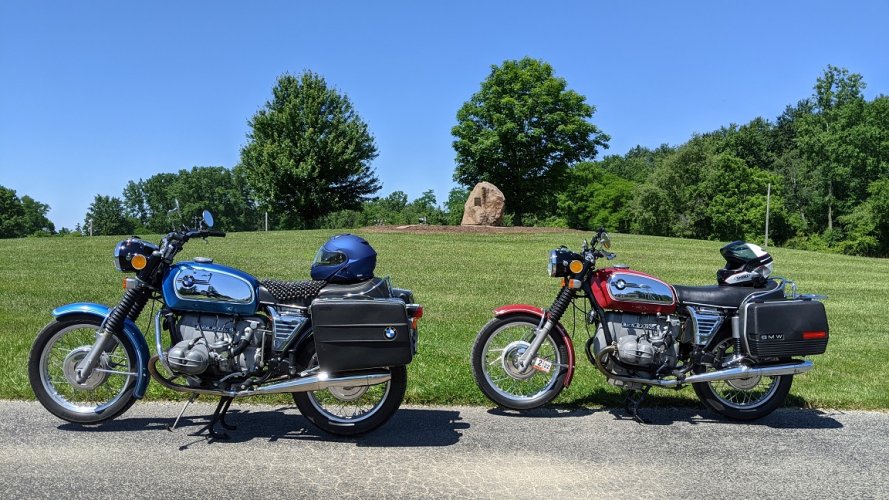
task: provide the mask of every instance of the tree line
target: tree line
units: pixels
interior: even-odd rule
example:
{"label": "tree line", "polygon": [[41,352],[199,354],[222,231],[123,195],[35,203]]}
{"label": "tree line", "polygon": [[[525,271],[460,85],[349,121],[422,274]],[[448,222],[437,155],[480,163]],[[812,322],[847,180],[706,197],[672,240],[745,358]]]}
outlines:
{"label": "tree line", "polygon": [[[506,194],[506,223],[590,229],[603,226],[622,232],[720,240],[743,239],[762,241],[767,196],[770,191],[770,241],[775,244],[864,255],[889,256],[889,99],[884,95],[865,100],[862,76],[830,65],[816,81],[811,95],[788,107],[774,119],[757,118],[743,125],[732,124],[710,132],[694,134],[685,144],[634,148],[624,154],[596,158],[611,138],[591,122],[596,108],[558,76],[547,62],[526,58],[494,65],[476,93],[458,110],[453,131],[456,166],[453,176],[458,185],[440,205],[430,190],[411,202],[403,191],[375,197],[381,186],[370,163],[378,154],[372,134],[347,97],[311,71],[279,77],[268,101],[249,121],[248,141],[235,168],[201,167],[130,181],[120,197],[97,195],[83,221],[98,235],[166,231],[171,226],[167,211],[179,201],[182,213],[189,214],[208,208],[215,213],[219,226],[231,231],[263,229],[346,228],[377,224],[459,224],[469,188],[482,180],[494,183]],[[3,238],[55,231],[45,216],[48,207],[25,196],[16,203],[2,190],[0,202],[20,207],[15,223],[3,222]]]}

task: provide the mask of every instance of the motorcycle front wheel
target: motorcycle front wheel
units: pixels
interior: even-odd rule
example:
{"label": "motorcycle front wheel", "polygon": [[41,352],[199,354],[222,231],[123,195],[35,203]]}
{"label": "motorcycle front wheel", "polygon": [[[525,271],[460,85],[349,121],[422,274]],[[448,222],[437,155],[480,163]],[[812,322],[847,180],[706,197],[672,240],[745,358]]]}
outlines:
{"label": "motorcycle front wheel", "polygon": [[103,319],[93,316],[75,316],[51,322],[39,333],[31,349],[28,366],[30,384],[39,402],[52,414],[66,421],[85,424],[94,424],[114,418],[128,409],[135,401],[133,394],[136,378],[136,350],[124,336],[114,336],[112,345],[102,354],[96,367],[86,380],[80,383],[75,379],[78,365],[90,351],[96,340],[96,333]]}
{"label": "motorcycle front wheel", "polygon": [[536,408],[549,402],[561,392],[568,369],[567,361],[568,349],[562,337],[550,331],[528,368],[520,370],[518,366],[519,357],[530,347],[540,318],[528,315],[492,319],[479,333],[472,350],[472,367],[475,381],[484,394],[495,403],[507,408],[521,410]]}
{"label": "motorcycle front wheel", "polygon": [[[294,402],[302,415],[319,428],[328,433],[341,436],[355,436],[374,430],[387,422],[398,409],[404,397],[407,383],[407,371],[405,366],[389,367],[391,377],[389,381],[371,386],[337,387],[317,391],[293,393]],[[308,341],[298,356],[298,362],[306,371],[318,367],[318,361],[313,341]]]}
{"label": "motorcycle front wheel", "polygon": [[[761,418],[769,414],[782,405],[788,394],[793,380],[793,375],[782,375],[771,377],[763,377],[757,376],[740,379],[696,383],[692,385],[697,396],[705,405],[714,411],[730,419],[743,421]],[[730,359],[734,353],[734,339],[729,338],[718,344],[714,350],[718,359]]]}

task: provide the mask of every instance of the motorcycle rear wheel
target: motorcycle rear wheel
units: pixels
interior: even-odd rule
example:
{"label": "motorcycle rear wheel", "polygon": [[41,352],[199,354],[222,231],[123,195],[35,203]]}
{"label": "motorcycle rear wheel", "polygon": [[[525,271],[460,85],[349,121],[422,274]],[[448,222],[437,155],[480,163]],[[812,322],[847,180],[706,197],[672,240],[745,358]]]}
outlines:
{"label": "motorcycle rear wheel", "polygon": [[495,403],[510,409],[523,410],[539,407],[553,400],[563,389],[568,370],[568,349],[562,337],[551,330],[535,356],[549,364],[550,370],[529,368],[523,371],[519,370],[516,362],[529,346],[539,323],[539,318],[527,314],[492,319],[480,332],[473,345],[471,362],[475,381],[484,394]]}
{"label": "motorcycle rear wheel", "polygon": [[[743,379],[696,383],[692,384],[698,398],[708,407],[717,413],[730,419],[744,421],[759,419],[766,416],[782,405],[786,398],[792,385],[793,375],[783,375],[771,377],[751,377]],[[715,347],[716,352],[721,351],[721,358],[730,358],[733,354],[733,339],[727,339]]]}
{"label": "motorcycle rear wheel", "polygon": [[102,319],[94,316],[75,316],[51,322],[37,336],[31,350],[28,365],[29,382],[38,400],[51,414],[69,422],[85,424],[94,424],[109,420],[125,412],[135,401],[133,394],[136,378],[135,368],[136,358],[135,349],[123,335],[114,335],[114,345],[102,355],[98,364],[90,377],[81,384],[74,379],[77,365],[86,355],[95,342],[95,332],[101,327]]}
{"label": "motorcycle rear wheel", "polygon": [[[302,415],[319,428],[328,433],[341,436],[355,436],[372,431],[386,423],[399,408],[405,394],[407,382],[407,371],[405,366],[389,367],[391,377],[389,381],[371,386],[332,388],[317,391],[293,393],[294,402]],[[318,366],[318,360],[313,342],[308,341],[298,356],[298,363],[305,369],[311,369]]]}

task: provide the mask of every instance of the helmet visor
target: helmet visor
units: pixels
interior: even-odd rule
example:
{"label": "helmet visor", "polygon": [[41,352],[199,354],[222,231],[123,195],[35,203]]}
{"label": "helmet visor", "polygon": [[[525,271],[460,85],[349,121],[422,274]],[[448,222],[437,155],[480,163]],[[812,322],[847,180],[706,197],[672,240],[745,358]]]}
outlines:
{"label": "helmet visor", "polygon": [[329,266],[343,264],[348,260],[344,252],[338,251],[329,251],[322,247],[317,252],[313,262],[313,265]]}

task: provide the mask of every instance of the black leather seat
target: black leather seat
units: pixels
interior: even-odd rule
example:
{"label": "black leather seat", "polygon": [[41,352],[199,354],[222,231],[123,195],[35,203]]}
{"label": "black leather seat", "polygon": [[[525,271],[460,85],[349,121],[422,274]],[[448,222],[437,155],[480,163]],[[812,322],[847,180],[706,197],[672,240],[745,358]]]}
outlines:
{"label": "black leather seat", "polygon": [[319,296],[327,298],[349,296],[362,296],[372,298],[386,298],[390,297],[390,287],[382,278],[372,278],[371,279],[352,284],[327,284],[324,288],[320,290]]}
{"label": "black leather seat", "polygon": [[783,290],[777,289],[778,283],[774,280],[769,280],[764,287],[744,287],[711,285],[713,286],[688,286],[674,285],[680,304],[705,305],[729,308],[738,308],[745,298],[753,293],[769,291],[763,298],[774,299],[783,297]]}
{"label": "black leather seat", "polygon": [[327,284],[327,282],[311,280],[307,281],[285,281],[268,279],[261,282],[257,292],[259,301],[263,303],[277,303],[297,305],[307,307],[311,302]]}

